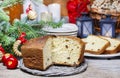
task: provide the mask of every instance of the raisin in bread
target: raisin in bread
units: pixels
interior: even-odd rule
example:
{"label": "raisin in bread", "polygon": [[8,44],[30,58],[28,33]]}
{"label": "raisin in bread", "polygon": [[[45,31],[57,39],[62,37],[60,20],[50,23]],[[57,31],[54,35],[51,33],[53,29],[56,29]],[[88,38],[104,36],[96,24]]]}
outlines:
{"label": "raisin in bread", "polygon": [[85,45],[83,41],[82,43],[82,40],[76,37],[70,36],[45,36],[43,37],[35,38],[28,41],[23,45],[22,44],[21,50],[23,57],[23,62],[26,67],[35,69],[44,70],[45,70],[50,66],[54,64],[62,65],[73,66],[77,66],[83,61],[84,55],[84,49]]}
{"label": "raisin in bread", "polygon": [[82,39],[86,44],[85,48],[85,52],[91,53],[94,54],[102,54],[105,50],[110,44],[108,40],[100,38],[100,37],[93,35],[89,35],[87,38],[83,39]]}
{"label": "raisin in bread", "polygon": [[107,48],[106,49],[104,53],[106,54],[110,54],[117,53],[119,51],[120,51],[119,47],[120,49],[120,40],[108,37],[100,36],[100,37],[109,41],[110,42],[110,46]]}

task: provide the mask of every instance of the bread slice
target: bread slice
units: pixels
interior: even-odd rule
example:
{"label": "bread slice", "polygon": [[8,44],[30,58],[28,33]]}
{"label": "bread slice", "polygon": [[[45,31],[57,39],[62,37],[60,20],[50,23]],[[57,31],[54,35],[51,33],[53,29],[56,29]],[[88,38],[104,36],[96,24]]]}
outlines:
{"label": "bread slice", "polygon": [[87,38],[83,39],[82,39],[86,44],[85,48],[85,52],[91,53],[94,54],[102,54],[110,44],[111,43],[107,40],[94,35],[89,35]]}
{"label": "bread slice", "polygon": [[100,37],[109,41],[110,42],[110,46],[107,48],[106,49],[104,53],[105,54],[112,54],[117,53],[120,49],[119,50],[120,46],[120,40],[113,38],[101,36]]}

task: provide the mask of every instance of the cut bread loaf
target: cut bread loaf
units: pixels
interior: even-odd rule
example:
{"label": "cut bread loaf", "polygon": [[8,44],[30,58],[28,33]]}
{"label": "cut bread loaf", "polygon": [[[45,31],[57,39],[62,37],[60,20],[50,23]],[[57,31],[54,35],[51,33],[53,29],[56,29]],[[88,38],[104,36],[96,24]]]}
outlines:
{"label": "cut bread loaf", "polygon": [[85,48],[85,52],[91,53],[94,54],[102,54],[105,50],[110,44],[108,40],[104,39],[94,35],[89,35],[87,38],[83,39],[82,39],[86,44]]}
{"label": "cut bread loaf", "polygon": [[49,46],[53,43],[51,43],[52,39],[46,36],[47,37],[35,38],[30,40],[25,43],[21,48],[21,50],[23,58],[23,62],[25,66],[29,68],[33,68],[43,70],[47,68],[51,65],[52,65],[51,53],[50,50],[51,52],[51,47]]}
{"label": "cut bread loaf", "polygon": [[110,46],[107,48],[106,49],[104,53],[105,54],[110,54],[117,53],[120,49],[119,50],[120,46],[120,40],[112,38],[101,36],[100,37],[109,41],[110,42]]}
{"label": "cut bread loaf", "polygon": [[23,62],[26,67],[40,70],[45,70],[50,66],[54,64],[62,65],[73,66],[77,66],[83,61],[84,57],[84,53],[85,45],[83,41],[82,43],[82,40],[76,37],[70,36],[42,36],[44,37],[35,38],[28,41],[23,45],[22,44],[21,50],[23,57]]}

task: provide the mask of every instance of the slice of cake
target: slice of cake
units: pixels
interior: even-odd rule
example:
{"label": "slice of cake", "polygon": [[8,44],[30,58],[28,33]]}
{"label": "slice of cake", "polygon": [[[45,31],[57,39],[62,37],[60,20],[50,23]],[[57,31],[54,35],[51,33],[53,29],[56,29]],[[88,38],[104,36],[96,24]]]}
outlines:
{"label": "slice of cake", "polygon": [[85,52],[91,53],[94,54],[102,54],[110,44],[108,40],[104,39],[94,35],[89,35],[87,38],[83,39],[82,39],[86,44],[85,48]]}
{"label": "slice of cake", "polygon": [[106,54],[110,54],[117,53],[119,51],[120,51],[119,47],[120,49],[120,40],[112,38],[100,36],[100,37],[109,41],[110,42],[110,46],[107,48],[106,49],[104,53]]}
{"label": "slice of cake", "polygon": [[84,48],[85,44],[82,41],[82,40],[76,37],[64,36],[45,36],[43,37],[35,38],[28,41],[23,45],[22,44],[21,50],[23,57],[23,62],[26,67],[40,70],[45,70],[50,66],[54,64],[63,65],[73,66],[77,66],[83,61],[84,55]]}

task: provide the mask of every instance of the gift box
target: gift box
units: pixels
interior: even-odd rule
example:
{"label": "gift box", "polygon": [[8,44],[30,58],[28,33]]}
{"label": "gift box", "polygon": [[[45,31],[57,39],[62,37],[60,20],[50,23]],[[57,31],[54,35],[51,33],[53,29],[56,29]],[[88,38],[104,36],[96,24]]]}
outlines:
{"label": "gift box", "polygon": [[10,22],[11,24],[14,20],[15,19],[20,19],[20,16],[23,12],[23,5],[20,3],[18,3],[11,6],[7,7],[5,7],[4,10],[9,16],[10,18]]}

